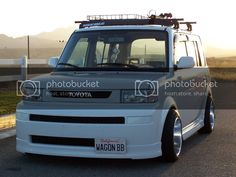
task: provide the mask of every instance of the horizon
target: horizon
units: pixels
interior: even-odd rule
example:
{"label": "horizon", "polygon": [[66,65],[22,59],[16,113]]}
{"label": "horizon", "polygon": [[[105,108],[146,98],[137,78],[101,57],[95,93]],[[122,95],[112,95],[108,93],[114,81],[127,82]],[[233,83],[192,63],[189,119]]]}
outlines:
{"label": "horizon", "polygon": [[[74,24],[74,21],[79,20],[86,20],[86,15],[101,14],[136,14],[147,15],[150,10],[155,9],[158,16],[161,13],[170,12],[174,15],[172,17],[183,18],[187,21],[196,21],[197,25],[193,25],[193,33],[199,34],[201,37],[204,45],[208,48],[213,48],[231,51],[236,51],[236,35],[233,34],[236,26],[233,22],[236,16],[234,13],[234,2],[230,0],[213,2],[206,2],[202,1],[198,2],[190,3],[186,0],[178,0],[180,1],[168,0],[164,1],[158,0],[150,0],[148,3],[144,2],[134,3],[131,1],[120,0],[119,2],[110,3],[110,1],[105,0],[95,1],[95,0],[80,2],[73,0],[68,1],[62,0],[56,3],[54,1],[40,0],[31,1],[29,0],[23,0],[19,1],[15,0],[9,0],[1,3],[3,7],[0,12],[0,19],[1,23],[0,34],[4,34],[10,37],[20,37],[29,35],[32,36],[40,34],[40,33],[49,32],[59,28],[64,28],[73,27],[74,29],[78,28],[78,24]],[[224,27],[228,27],[225,30]]]}
{"label": "horizon", "polygon": [[[58,42],[54,44],[55,46],[50,45],[49,47],[46,47],[42,44],[41,43],[42,47],[40,47],[40,44],[37,44],[38,47],[35,47],[35,45],[31,45],[34,46],[30,48],[34,49],[41,48],[62,48],[63,44],[59,44],[62,40],[64,44],[68,41],[67,40],[71,34],[76,28],[72,26],[69,26],[64,28],[62,27],[54,29],[51,31],[44,31],[34,35],[30,35],[30,39],[36,39],[40,40],[40,39],[48,41],[54,41]],[[235,59],[236,53],[236,49],[220,48],[210,45],[204,45],[206,56],[206,57],[210,58],[214,58],[234,57]],[[21,40],[25,38],[25,46],[19,45],[13,45],[17,47],[7,46],[4,47],[3,42],[2,44],[0,40],[0,48],[1,50],[6,49],[16,49],[25,48],[26,46],[27,35],[22,36],[18,36],[14,37],[15,36],[9,36],[6,34],[1,34],[0,32],[0,36],[3,35],[4,35],[14,40]],[[58,31],[62,32],[60,33],[59,35]],[[77,27],[78,29],[78,25],[77,23]],[[63,34],[60,34],[62,33],[63,30]]]}

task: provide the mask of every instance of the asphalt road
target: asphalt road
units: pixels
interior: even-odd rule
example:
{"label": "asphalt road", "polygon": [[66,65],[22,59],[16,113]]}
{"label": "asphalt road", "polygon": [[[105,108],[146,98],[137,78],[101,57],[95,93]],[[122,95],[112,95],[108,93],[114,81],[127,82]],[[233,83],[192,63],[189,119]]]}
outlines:
{"label": "asphalt road", "polygon": [[43,156],[29,157],[15,151],[15,137],[0,140],[0,177],[93,177],[97,176],[106,177],[140,177],[210,177],[236,177],[236,120],[236,110],[217,110],[217,123],[214,132],[210,135],[201,135],[197,134],[184,142],[181,157],[176,163],[163,163],[160,158],[147,160],[117,160],[95,159],[67,158]]}

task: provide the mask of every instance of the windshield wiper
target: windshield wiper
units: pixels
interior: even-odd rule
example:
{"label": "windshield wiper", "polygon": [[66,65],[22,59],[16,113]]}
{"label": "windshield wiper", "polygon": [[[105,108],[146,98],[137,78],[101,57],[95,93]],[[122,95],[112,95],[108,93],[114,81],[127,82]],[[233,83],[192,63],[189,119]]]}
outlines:
{"label": "windshield wiper", "polygon": [[58,63],[58,65],[69,66],[76,68],[81,68],[79,66],[68,63]]}
{"label": "windshield wiper", "polygon": [[129,64],[117,63],[98,63],[97,66],[118,66],[128,68],[139,68],[137,66]]}

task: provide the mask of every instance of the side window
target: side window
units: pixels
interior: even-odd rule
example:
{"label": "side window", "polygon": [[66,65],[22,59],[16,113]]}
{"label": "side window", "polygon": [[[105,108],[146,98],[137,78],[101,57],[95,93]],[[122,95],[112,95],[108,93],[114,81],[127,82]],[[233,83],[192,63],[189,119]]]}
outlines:
{"label": "side window", "polygon": [[202,46],[200,42],[196,42],[196,45],[198,49],[199,53],[199,58],[201,62],[202,65],[200,66],[206,66],[207,65],[206,62],[203,50]]}
{"label": "side window", "polygon": [[186,42],[176,42],[175,45],[175,64],[178,64],[179,59],[184,56],[187,56],[186,46]]}
{"label": "side window", "polygon": [[200,55],[198,46],[196,41],[195,40],[194,44],[196,56],[197,62],[198,62],[198,66],[203,66],[203,64],[200,58]]}
{"label": "side window", "polygon": [[187,41],[186,43],[188,56],[189,56],[193,57],[195,62],[195,66],[199,66],[199,63],[198,63],[196,54],[195,49],[194,42],[190,41]]}
{"label": "side window", "polygon": [[88,46],[88,39],[86,38],[81,38],[77,43],[72,53],[72,54],[69,59],[68,62],[69,63],[80,66],[84,66],[85,60],[86,55]]}

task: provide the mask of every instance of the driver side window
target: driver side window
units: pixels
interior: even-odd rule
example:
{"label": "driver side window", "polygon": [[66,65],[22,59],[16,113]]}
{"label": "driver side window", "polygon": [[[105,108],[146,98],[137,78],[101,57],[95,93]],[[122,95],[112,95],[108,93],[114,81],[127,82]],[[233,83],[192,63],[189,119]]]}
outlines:
{"label": "driver side window", "polygon": [[180,58],[184,56],[189,56],[187,55],[186,42],[182,41],[180,42],[176,42],[175,45],[175,54],[174,52],[175,56],[174,59],[175,57],[175,64],[178,64]]}

